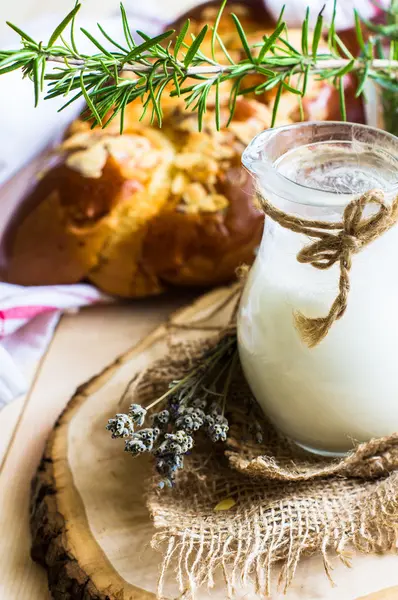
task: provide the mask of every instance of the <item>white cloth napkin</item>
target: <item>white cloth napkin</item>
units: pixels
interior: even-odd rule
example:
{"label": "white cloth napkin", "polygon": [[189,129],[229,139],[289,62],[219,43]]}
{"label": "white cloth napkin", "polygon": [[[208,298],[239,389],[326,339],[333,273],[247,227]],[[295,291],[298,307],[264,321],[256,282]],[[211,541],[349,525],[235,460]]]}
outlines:
{"label": "white cloth napkin", "polygon": [[[38,361],[47,347],[62,311],[73,310],[92,303],[110,301],[107,297],[88,285],[28,287],[0,283],[0,408],[27,389],[30,380],[25,376]],[[38,108],[33,108],[33,89],[30,81],[22,80],[19,71],[0,77],[0,185],[57,138],[75,115],[78,108],[72,107],[61,113],[56,112],[63,102],[59,99],[41,102]],[[200,0],[145,0],[129,14],[133,28],[142,30],[153,36],[164,26],[165,21],[171,22],[182,11],[188,10],[196,4],[201,4]],[[374,15],[375,6],[367,0],[340,0],[338,4],[337,23],[339,28],[352,26],[352,12],[354,5],[367,17]],[[310,3],[313,19],[324,4],[324,0],[293,0],[286,4],[285,18],[293,25],[300,25],[305,7]],[[64,15],[51,14],[37,19],[23,27],[30,35],[46,40]],[[115,13],[115,17],[101,22],[114,39],[122,40],[121,17]],[[0,40],[1,48],[18,47],[19,43],[17,35],[11,31],[7,37]],[[276,17],[279,13],[284,0],[264,0],[271,11]],[[83,51],[89,52],[93,50],[90,42],[80,33],[78,42]],[[91,22],[86,19],[80,20],[80,25],[92,31],[96,30],[95,17]],[[326,0],[325,17],[330,19],[333,1]]]}
{"label": "white cloth napkin", "polygon": [[18,395],[26,391],[29,383],[28,375],[32,372],[37,362],[47,347],[58,321],[62,311],[76,310],[83,306],[100,302],[112,301],[111,299],[91,286],[82,284],[73,285],[43,286],[27,287],[0,283],[0,408]]}

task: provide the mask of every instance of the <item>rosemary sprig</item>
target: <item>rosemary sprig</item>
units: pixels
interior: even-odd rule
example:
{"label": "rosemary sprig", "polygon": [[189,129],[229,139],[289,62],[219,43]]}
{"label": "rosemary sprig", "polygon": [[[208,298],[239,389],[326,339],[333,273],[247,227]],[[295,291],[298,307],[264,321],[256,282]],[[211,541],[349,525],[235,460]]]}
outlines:
{"label": "rosemary sprig", "polygon": [[[374,36],[372,41],[376,56],[381,59],[385,59],[387,55],[390,61],[394,61],[398,60],[398,0],[392,0],[390,8],[386,13],[386,25],[376,25],[366,20],[366,24],[370,30],[374,32]],[[384,127],[393,134],[398,135],[398,98],[397,94],[396,81],[386,80],[385,78],[376,76],[373,80],[380,85],[382,94],[382,102],[384,117]]]}
{"label": "rosemary sprig", "polygon": [[[282,12],[273,33],[264,37],[261,43],[251,44],[237,15],[231,16],[242,46],[244,57],[235,62],[218,32],[218,27],[226,1],[222,3],[219,14],[211,28],[211,57],[204,52],[204,43],[208,30],[207,25],[188,42],[190,27],[189,19],[177,34],[171,30],[151,38],[137,30],[137,36],[142,40],[137,43],[132,35],[125,11],[121,4],[121,16],[125,40],[123,44],[116,41],[98,24],[100,34],[114,49],[108,50],[103,46],[103,42],[85,29],[80,29],[95,47],[95,54],[83,54],[78,49],[74,36],[76,16],[81,6],[78,2],[54,31],[47,43],[38,42],[15,25],[7,23],[20,36],[21,49],[0,52],[0,75],[19,69],[34,82],[35,105],[48,84],[46,98],[69,97],[62,109],[83,96],[88,106],[87,117],[95,124],[104,127],[119,114],[122,130],[126,105],[139,98],[143,101],[143,113],[149,110],[152,120],[162,121],[162,99],[165,94],[184,97],[187,109],[197,110],[199,127],[202,123],[210,91],[214,86],[217,91],[215,117],[219,127],[220,100],[219,87],[225,82],[230,82],[230,120],[234,114],[237,96],[250,93],[259,94],[277,87],[272,116],[275,120],[282,91],[286,90],[301,97],[305,95],[308,76],[313,75],[334,84],[340,92],[341,109],[344,117],[344,89],[342,78],[349,73],[357,73],[359,82],[358,94],[362,93],[367,80],[371,79],[394,93],[398,91],[398,2],[393,0],[388,26],[376,26],[364,22],[376,32],[365,43],[357,14],[356,19],[357,38],[362,53],[354,58],[336,33],[334,16],[328,31],[328,51],[318,50],[323,31],[322,10],[312,35],[309,29],[309,10],[307,10],[302,28],[301,47],[296,49],[287,39],[287,28]],[[244,87],[244,78],[253,74],[258,75],[258,83],[250,87]],[[384,57],[377,53],[381,39],[387,42],[389,47]],[[216,61],[216,48],[221,50],[226,60],[225,65]],[[300,73],[299,83],[295,86],[290,83]],[[58,65],[51,71],[47,69],[48,62]],[[68,42],[64,35],[69,28]]]}

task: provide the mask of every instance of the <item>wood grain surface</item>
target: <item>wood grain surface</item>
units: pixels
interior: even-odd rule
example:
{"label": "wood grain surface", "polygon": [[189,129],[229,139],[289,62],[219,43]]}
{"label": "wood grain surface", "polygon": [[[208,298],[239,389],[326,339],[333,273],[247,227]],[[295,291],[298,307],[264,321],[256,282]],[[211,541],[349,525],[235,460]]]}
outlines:
{"label": "wood grain surface", "polygon": [[[164,298],[159,300],[85,309],[76,315],[66,315],[62,320],[47,354],[38,371],[36,379],[24,403],[21,399],[0,413],[1,446],[3,450],[0,471],[0,600],[44,600],[49,599],[46,572],[30,559],[29,504],[30,482],[38,465],[44,445],[56,419],[79,384],[99,372],[118,355],[124,352],[165,319],[169,313],[177,308],[184,299]],[[3,445],[3,431],[7,431],[7,443]],[[13,427],[17,421],[18,425],[16,432]]]}

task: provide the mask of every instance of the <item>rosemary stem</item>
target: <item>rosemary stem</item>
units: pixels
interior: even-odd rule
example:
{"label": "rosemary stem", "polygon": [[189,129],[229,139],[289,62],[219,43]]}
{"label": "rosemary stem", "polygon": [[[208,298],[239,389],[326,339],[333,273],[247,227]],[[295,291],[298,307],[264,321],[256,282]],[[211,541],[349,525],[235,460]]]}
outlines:
{"label": "rosemary stem", "polygon": [[[228,126],[234,115],[238,97],[251,93],[261,95],[274,88],[277,92],[273,100],[271,126],[275,123],[282,92],[296,93],[299,102],[306,94],[308,77],[314,76],[339,90],[340,111],[344,115],[345,98],[342,78],[351,72],[357,76],[357,97],[362,94],[368,80],[374,81],[390,94],[398,93],[398,5],[396,0],[391,4],[387,25],[374,24],[362,19],[364,26],[373,33],[364,39],[356,12],[356,38],[362,53],[355,57],[343,43],[336,31],[335,17],[337,0],[329,0],[334,4],[333,17],[326,32],[323,26],[322,9],[318,15],[314,31],[310,33],[309,9],[307,9],[301,32],[301,48],[294,47],[286,38],[287,25],[281,11],[275,30],[267,36],[258,31],[258,40],[252,43],[237,15],[231,14],[235,32],[240,41],[241,51],[236,61],[232,58],[218,31],[226,0],[221,3],[214,25],[204,24],[200,31],[191,32],[189,18],[176,33],[172,28],[151,38],[138,30],[139,43],[134,39],[123,5],[120,10],[125,41],[116,41],[99,25],[99,30],[114,50],[109,50],[94,35],[82,28],[82,32],[96,48],[95,54],[81,53],[77,48],[74,35],[76,15],[82,4],[77,0],[75,6],[55,29],[47,43],[38,42],[16,25],[7,23],[21,37],[21,47],[16,50],[0,50],[0,75],[19,70],[33,82],[36,106],[42,92],[48,91],[46,98],[71,96],[60,111],[83,96],[87,105],[87,118],[93,119],[93,125],[105,127],[120,113],[120,129],[122,133],[126,106],[140,98],[143,102],[143,114],[150,108],[150,122],[162,123],[162,95],[180,96],[185,103],[185,108],[197,112],[200,131],[211,88],[216,87],[216,100],[211,100],[217,130],[220,128],[220,113],[221,103],[229,109]],[[227,81],[231,84],[220,99],[219,84]],[[211,57],[207,55],[205,40],[211,32]],[[255,75],[253,82],[246,88],[247,75]],[[46,63],[58,65],[46,74]],[[223,57],[216,61],[216,46]],[[45,91],[44,81],[51,82]],[[68,29],[70,38],[65,37]]]}
{"label": "rosemary stem", "polygon": [[[182,65],[179,66],[186,76],[205,75],[214,75],[232,72],[236,69],[236,65],[219,65],[212,65],[194,66],[186,68]],[[311,72],[315,73],[319,70],[332,69],[338,69],[346,66],[352,61],[342,58],[319,60],[315,61],[309,57],[308,60],[313,67]],[[88,59],[78,59],[67,56],[55,56],[50,54],[46,56],[46,61],[65,64],[65,58],[69,65],[79,67],[83,69],[87,67],[92,68],[92,58]],[[120,71],[144,73],[153,71],[153,67],[149,65],[143,65],[137,62],[129,63],[123,63],[115,58],[114,62],[110,61],[108,64],[109,67],[116,65]],[[376,70],[396,70],[395,77],[398,77],[398,60],[378,59],[373,59],[370,63],[371,67]],[[291,66],[282,66],[272,65],[273,70],[279,72],[290,71]],[[359,59],[354,63],[353,68],[357,70],[365,67],[365,62]],[[297,65],[297,73],[304,72],[306,61]],[[265,59],[257,65],[266,69],[269,65]],[[246,71],[246,74],[252,74],[256,73],[255,64],[252,69]],[[171,74],[176,70],[172,67],[166,67],[167,71]],[[159,73],[164,73],[164,68],[159,66]]]}

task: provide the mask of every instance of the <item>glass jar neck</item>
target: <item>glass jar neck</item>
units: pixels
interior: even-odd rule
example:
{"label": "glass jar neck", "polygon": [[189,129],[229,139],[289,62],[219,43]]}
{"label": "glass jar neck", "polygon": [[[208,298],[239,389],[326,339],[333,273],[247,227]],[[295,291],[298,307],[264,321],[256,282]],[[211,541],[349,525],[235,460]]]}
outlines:
{"label": "glass jar neck", "polygon": [[299,215],[306,215],[310,218],[340,216],[348,204],[370,190],[383,190],[385,204],[392,203],[398,193],[398,138],[387,133],[370,127],[350,123],[327,122],[323,123],[302,123],[266,131],[258,135],[251,143],[243,154],[243,163],[255,179],[259,194],[287,213]]}

